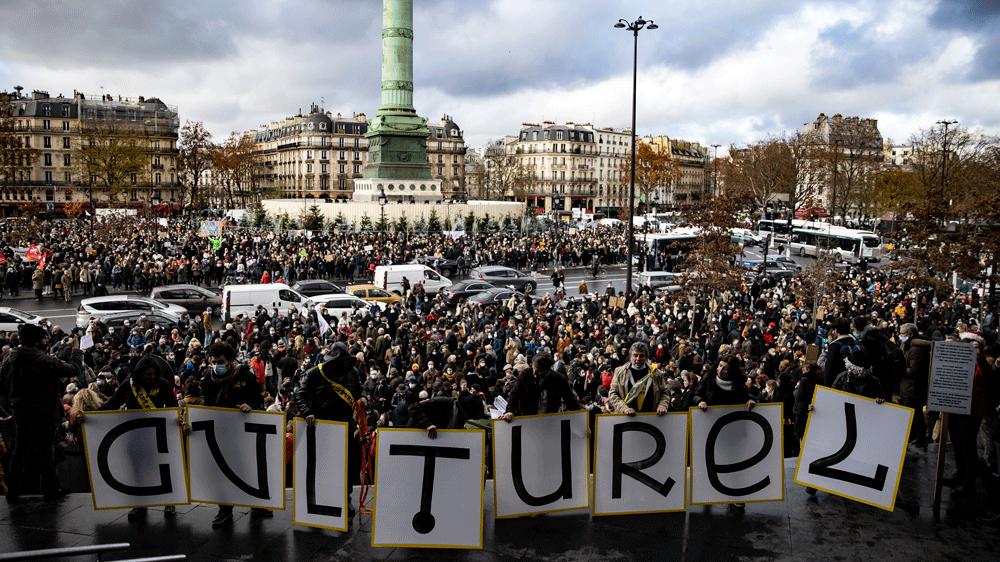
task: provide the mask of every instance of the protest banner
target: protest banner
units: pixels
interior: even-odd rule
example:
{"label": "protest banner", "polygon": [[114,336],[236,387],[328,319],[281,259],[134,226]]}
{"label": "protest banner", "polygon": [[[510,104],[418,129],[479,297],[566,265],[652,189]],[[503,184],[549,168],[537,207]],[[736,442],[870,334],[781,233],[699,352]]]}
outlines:
{"label": "protest banner", "polygon": [[549,513],[590,507],[590,496],[588,454],[588,415],[586,411],[568,412],[515,417],[511,422],[493,420],[494,487],[496,518],[509,518],[539,513]]}
{"label": "protest banner", "polygon": [[412,429],[378,428],[376,439],[375,499],[372,520],[372,545],[378,547],[445,548],[481,549],[483,544],[484,500],[485,432],[480,430],[438,430],[436,439],[428,438],[426,430]]}
{"label": "protest banner", "polygon": [[85,421],[82,427],[86,459],[95,509],[104,509],[186,504],[189,500],[184,470],[182,431],[178,424],[179,408],[153,410],[105,411],[85,412]]}
{"label": "protest banner", "polygon": [[[914,410],[891,403],[876,404],[875,400],[817,385],[812,403],[814,408],[808,419],[794,479],[796,483],[889,511],[893,511]],[[878,431],[865,431],[863,439],[858,439],[860,428],[878,428]]]}
{"label": "protest banner", "polygon": [[691,453],[691,505],[725,503],[745,503],[783,500],[784,485],[782,423],[782,404],[760,404],[748,411],[745,405],[725,406],[710,406],[705,412],[693,407],[690,411]]}
{"label": "protest banner", "polygon": [[972,344],[965,342],[933,342],[927,408],[931,411],[960,414],[969,414],[971,410],[973,380],[976,363],[976,349]]}
{"label": "protest banner", "polygon": [[631,416],[610,414],[598,415],[595,434],[594,477],[594,515],[617,515],[683,511],[686,507],[686,481],[688,413],[675,413],[659,416],[653,413]]}
{"label": "protest banner", "polygon": [[187,410],[188,419],[191,429],[188,440],[189,496],[193,502],[227,504],[249,507],[284,509],[284,476],[285,413],[258,412],[242,413],[239,409],[198,406],[189,406]]}
{"label": "protest banner", "polygon": [[217,238],[221,237],[224,221],[211,221],[205,220],[199,225],[198,236],[202,237]]}
{"label": "protest banner", "polygon": [[293,524],[345,532],[348,528],[348,503],[349,493],[347,455],[349,423],[318,420],[311,427],[301,418],[295,418],[293,422],[294,444],[292,474],[295,485],[293,495]]}

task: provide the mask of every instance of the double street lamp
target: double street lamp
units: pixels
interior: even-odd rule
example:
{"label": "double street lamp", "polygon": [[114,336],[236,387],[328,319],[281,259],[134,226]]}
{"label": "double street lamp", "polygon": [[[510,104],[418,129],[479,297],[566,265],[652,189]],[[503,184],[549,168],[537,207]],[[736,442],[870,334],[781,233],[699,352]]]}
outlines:
{"label": "double street lamp", "polygon": [[634,252],[634,223],[636,152],[636,100],[637,78],[637,44],[639,31],[644,29],[654,30],[659,27],[651,20],[645,20],[641,16],[632,23],[622,18],[613,26],[618,29],[626,29],[632,32],[634,40],[633,47],[633,77],[632,100],[631,129],[631,154],[629,188],[627,235],[628,241],[627,272],[625,293],[627,302],[632,299],[632,281],[633,271],[632,260]]}

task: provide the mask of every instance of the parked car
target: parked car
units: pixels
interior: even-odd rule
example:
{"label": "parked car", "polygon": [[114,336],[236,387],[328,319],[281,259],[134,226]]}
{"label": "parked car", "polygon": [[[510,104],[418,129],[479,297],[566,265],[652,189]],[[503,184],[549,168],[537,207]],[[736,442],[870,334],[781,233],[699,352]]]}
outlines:
{"label": "parked car", "polygon": [[475,295],[496,287],[490,283],[484,281],[473,279],[458,282],[452,285],[445,293],[450,303],[455,303]]}
{"label": "parked car", "polygon": [[445,277],[452,278],[458,271],[458,264],[456,260],[442,257],[432,256],[420,256],[411,261],[410,263],[424,265],[430,267]]}
{"label": "parked car", "polygon": [[318,279],[307,279],[295,283],[291,288],[295,290],[300,294],[309,297],[318,295],[341,294],[345,293],[344,287],[326,280]]}
{"label": "parked car", "polygon": [[763,246],[765,239],[759,235],[753,232],[752,230],[740,228],[735,228],[731,230],[731,241],[735,244],[745,246]]}
{"label": "parked car", "polygon": [[488,282],[495,286],[500,286],[509,287],[522,292],[527,286],[530,292],[534,292],[537,286],[537,281],[534,277],[530,275],[505,266],[481,266],[471,270],[470,275],[471,279],[477,279]]}
{"label": "parked car", "polygon": [[346,287],[347,293],[368,301],[388,303],[387,304],[402,302],[402,297],[396,294],[390,293],[372,284],[359,284]]}
{"label": "parked car", "polygon": [[510,300],[512,295],[517,295],[517,298],[521,298],[521,293],[510,288],[502,287],[490,289],[474,295],[468,298],[467,303],[473,306],[483,306],[499,304],[503,304]]}
{"label": "parked car", "polygon": [[138,326],[143,327],[141,323],[146,322],[151,325],[147,327],[157,326],[168,330],[177,326],[179,318],[171,313],[162,311],[149,312],[139,311],[129,311],[105,315],[100,318],[100,322],[108,327],[123,328],[127,320],[130,327]]}
{"label": "parked car", "polygon": [[221,311],[222,298],[219,293],[196,285],[186,284],[171,285],[156,287],[151,291],[150,298],[163,303],[181,306],[193,314],[200,314],[211,306],[214,315],[219,315]]}
{"label": "parked car", "polygon": [[373,273],[373,285],[386,291],[400,295],[404,294],[403,285],[404,276],[409,283],[411,288],[419,281],[422,285],[426,294],[434,295],[450,287],[452,283],[450,279],[440,274],[431,267],[421,264],[396,264],[376,266]]}
{"label": "parked car", "polygon": [[154,312],[164,312],[169,313],[178,318],[187,311],[184,307],[174,304],[166,304],[147,297],[128,295],[109,295],[83,299],[79,305],[76,317],[76,326],[80,328],[86,328],[89,324],[91,318],[100,318],[107,315],[121,312],[138,311],[147,313]]}
{"label": "parked car", "polygon": [[266,284],[248,284],[227,286],[223,287],[222,314],[222,319],[227,322],[241,314],[253,315],[257,307],[261,306],[268,310],[277,309],[279,316],[285,316],[291,308],[300,311],[308,306],[309,299],[283,283],[270,283]]}
{"label": "parked car", "polygon": [[[359,318],[363,318],[368,316],[372,302],[367,301],[352,294],[340,293],[319,295],[310,297],[310,301],[314,303],[318,306],[323,305],[326,309],[326,316],[339,319],[344,313]],[[375,301],[375,304],[383,310],[388,306],[384,303]]]}
{"label": "parked car", "polygon": [[11,332],[16,332],[21,324],[32,324],[37,325],[46,318],[14,308],[8,307],[0,307],[0,331]]}

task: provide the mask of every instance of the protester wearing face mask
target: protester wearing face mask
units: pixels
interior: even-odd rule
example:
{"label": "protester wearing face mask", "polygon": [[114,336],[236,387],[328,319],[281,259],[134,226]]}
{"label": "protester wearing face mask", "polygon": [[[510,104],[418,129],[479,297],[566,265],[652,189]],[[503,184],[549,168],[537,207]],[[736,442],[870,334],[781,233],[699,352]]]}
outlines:
{"label": "protester wearing face mask", "polygon": [[899,338],[906,365],[905,372],[899,386],[900,404],[915,409],[910,436],[910,442],[925,450],[928,442],[926,425],[923,413],[923,408],[926,403],[930,370],[930,363],[931,341],[919,333],[916,324],[906,323],[899,327]]}
{"label": "protester wearing face mask", "polygon": [[[245,413],[263,409],[263,401],[256,382],[256,378],[248,366],[238,363],[236,349],[225,343],[219,342],[212,345],[208,350],[209,364],[201,381],[202,393],[206,406],[238,408]],[[216,516],[211,523],[214,529],[232,522],[233,505],[220,505]],[[252,518],[270,517],[274,513],[265,509],[253,508],[250,513]]]}

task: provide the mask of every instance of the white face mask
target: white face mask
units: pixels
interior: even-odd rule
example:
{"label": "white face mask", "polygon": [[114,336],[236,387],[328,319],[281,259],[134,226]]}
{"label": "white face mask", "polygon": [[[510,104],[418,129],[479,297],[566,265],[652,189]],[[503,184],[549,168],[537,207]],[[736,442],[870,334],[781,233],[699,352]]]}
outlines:
{"label": "white face mask", "polygon": [[900,341],[904,343],[910,339],[910,336],[901,334],[900,337]]}

